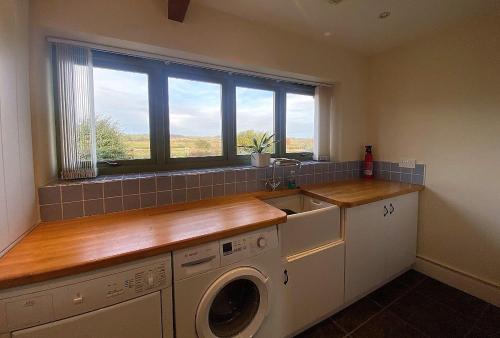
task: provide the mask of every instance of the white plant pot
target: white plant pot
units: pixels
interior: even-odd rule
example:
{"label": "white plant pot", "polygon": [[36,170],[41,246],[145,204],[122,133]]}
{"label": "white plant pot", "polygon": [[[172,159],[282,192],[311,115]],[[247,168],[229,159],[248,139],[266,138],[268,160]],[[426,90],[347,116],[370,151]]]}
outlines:
{"label": "white plant pot", "polygon": [[267,153],[252,153],[251,156],[251,165],[255,167],[266,167],[270,165],[270,160],[271,154]]}

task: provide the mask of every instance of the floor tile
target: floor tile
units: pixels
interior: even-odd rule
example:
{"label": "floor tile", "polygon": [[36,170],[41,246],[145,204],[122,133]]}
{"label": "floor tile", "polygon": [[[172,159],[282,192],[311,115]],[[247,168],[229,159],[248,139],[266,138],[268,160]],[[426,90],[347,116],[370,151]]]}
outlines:
{"label": "floor tile", "polygon": [[473,331],[472,337],[474,334],[474,332],[480,332],[486,337],[500,337],[500,308],[490,304],[481,316],[476,324],[476,328]]}
{"label": "floor tile", "polygon": [[394,280],[399,282],[401,282],[400,283],[409,287],[412,288],[416,286],[428,278],[428,277],[415,270],[411,269],[406,272]]}
{"label": "floor tile", "polygon": [[394,314],[388,311],[383,311],[351,334],[355,338],[379,338],[401,337],[410,338],[427,337]]}
{"label": "floor tile", "polygon": [[369,298],[378,304],[382,306],[386,306],[388,305],[409,291],[411,288],[401,283],[397,280],[393,280],[387,284],[368,295],[368,299]]}
{"label": "floor tile", "polygon": [[448,307],[434,300],[423,294],[412,291],[403,297],[388,308],[392,312],[409,323],[420,331],[434,337],[462,337],[472,329],[473,322],[462,316]]}
{"label": "floor tile", "polygon": [[346,333],[343,331],[329,319],[327,319],[312,327],[298,335],[294,338],[336,338],[345,337]]}
{"label": "floor tile", "polygon": [[335,322],[342,328],[347,332],[350,332],[356,328],[361,324],[381,310],[381,306],[380,306],[371,300],[365,297],[340,312],[332,317]]}
{"label": "floor tile", "polygon": [[421,283],[416,289],[417,292],[425,294],[434,300],[442,303],[450,307],[464,316],[473,321],[475,321],[484,311],[489,304],[473,296],[463,292],[431,278],[429,278]]}

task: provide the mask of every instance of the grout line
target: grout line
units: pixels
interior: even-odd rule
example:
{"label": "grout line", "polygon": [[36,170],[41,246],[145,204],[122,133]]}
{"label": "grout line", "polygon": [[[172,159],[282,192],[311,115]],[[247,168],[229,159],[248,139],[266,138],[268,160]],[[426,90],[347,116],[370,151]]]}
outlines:
{"label": "grout line", "polygon": [[[424,282],[428,277],[426,276],[427,277],[423,279],[415,285],[410,287],[403,283],[399,283],[405,286],[409,287],[409,289],[398,297],[395,298],[395,299],[385,306],[383,306],[377,302],[368,297],[371,293],[368,295],[364,297],[367,298],[374,303],[380,306],[382,306],[380,310],[371,316],[365,321],[363,322],[351,331],[348,333],[351,334],[353,333],[363,326],[368,322],[381,313],[386,310],[396,302],[417,288],[420,284]],[[403,321],[411,326],[408,322],[398,316],[398,318],[402,319]],[[376,290],[378,290],[388,284],[387,282],[386,284],[378,289]],[[395,314],[395,313],[391,311],[391,313]],[[420,332],[421,331],[417,329],[417,331],[419,331]]]}

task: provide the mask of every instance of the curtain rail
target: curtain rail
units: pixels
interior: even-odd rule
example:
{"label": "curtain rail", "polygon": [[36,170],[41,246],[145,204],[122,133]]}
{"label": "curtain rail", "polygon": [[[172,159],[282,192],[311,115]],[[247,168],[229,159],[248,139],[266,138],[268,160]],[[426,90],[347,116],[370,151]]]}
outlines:
{"label": "curtain rail", "polygon": [[309,80],[266,73],[248,70],[242,68],[230,67],[207,62],[198,61],[186,58],[176,57],[130,49],[104,45],[81,41],[52,37],[48,37],[47,40],[50,43],[61,43],[85,47],[101,51],[131,56],[140,57],[167,62],[171,62],[180,64],[200,67],[213,70],[222,71],[230,73],[235,73],[258,77],[279,81],[289,82],[306,85],[333,87],[334,83],[309,81]]}

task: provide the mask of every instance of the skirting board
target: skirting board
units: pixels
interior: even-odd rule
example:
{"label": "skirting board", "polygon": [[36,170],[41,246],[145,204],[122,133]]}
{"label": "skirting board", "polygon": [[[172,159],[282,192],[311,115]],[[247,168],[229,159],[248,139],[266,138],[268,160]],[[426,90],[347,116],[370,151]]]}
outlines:
{"label": "skirting board", "polygon": [[500,307],[500,286],[487,281],[484,281],[476,277],[425,257],[418,256],[415,265],[415,269],[420,272],[442,282],[495,305]]}

